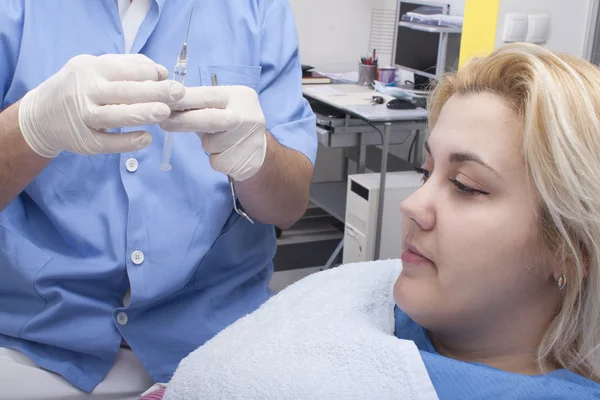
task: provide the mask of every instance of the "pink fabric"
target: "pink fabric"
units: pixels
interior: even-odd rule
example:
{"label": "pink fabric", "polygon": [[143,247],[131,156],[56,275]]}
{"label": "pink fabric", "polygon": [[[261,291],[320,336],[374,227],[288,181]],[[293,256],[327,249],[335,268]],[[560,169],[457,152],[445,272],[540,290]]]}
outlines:
{"label": "pink fabric", "polygon": [[166,387],[163,387],[159,389],[144,396],[139,399],[141,400],[162,400],[166,390]]}

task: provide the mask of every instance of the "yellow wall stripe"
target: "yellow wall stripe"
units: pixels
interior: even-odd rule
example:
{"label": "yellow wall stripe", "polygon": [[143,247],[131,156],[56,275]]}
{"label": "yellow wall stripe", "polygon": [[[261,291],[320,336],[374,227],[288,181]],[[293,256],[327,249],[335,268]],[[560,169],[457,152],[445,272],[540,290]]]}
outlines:
{"label": "yellow wall stripe", "polygon": [[459,60],[459,69],[470,57],[489,54],[494,49],[495,45],[496,33],[500,0],[465,0],[465,6],[464,17]]}

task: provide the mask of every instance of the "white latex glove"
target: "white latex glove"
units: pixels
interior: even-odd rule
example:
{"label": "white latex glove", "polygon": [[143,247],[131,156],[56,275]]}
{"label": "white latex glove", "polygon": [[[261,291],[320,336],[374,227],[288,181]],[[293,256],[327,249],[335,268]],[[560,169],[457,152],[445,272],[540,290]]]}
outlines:
{"label": "white latex glove", "polygon": [[85,155],[126,152],[138,150],[149,145],[153,139],[149,133],[142,131],[120,134],[105,132],[108,129],[159,123],[168,118],[171,112],[170,107],[165,103],[173,103],[182,98],[186,89],[179,83],[167,79],[168,73],[166,68],[139,54],[100,55],[99,56],[83,55],[74,57],[58,72],[36,88],[26,94],[21,101],[19,111],[19,125],[26,143],[39,155],[50,158],[54,157],[64,150]]}
{"label": "white latex glove", "polygon": [[186,94],[181,100],[172,106],[173,111],[169,119],[162,123],[161,127],[166,131],[179,132],[197,132],[202,141],[203,148],[210,155],[210,163],[213,169],[223,173],[238,181],[246,180],[258,172],[264,161],[267,147],[265,118],[260,105],[258,95],[253,89],[243,86],[215,86],[213,87],[192,87],[186,88]]}

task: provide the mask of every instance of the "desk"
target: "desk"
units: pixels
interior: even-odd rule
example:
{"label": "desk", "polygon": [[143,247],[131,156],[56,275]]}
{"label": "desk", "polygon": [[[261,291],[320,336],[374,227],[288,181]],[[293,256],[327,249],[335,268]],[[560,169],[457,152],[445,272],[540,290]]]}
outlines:
{"label": "desk", "polygon": [[[381,233],[385,187],[391,131],[393,126],[402,130],[415,131],[417,141],[419,132],[427,127],[427,111],[422,108],[407,110],[389,110],[385,104],[393,97],[386,96],[371,89],[353,84],[329,84],[327,85],[303,85],[303,93],[306,98],[314,102],[324,104],[335,110],[344,121],[344,131],[351,131],[356,133],[358,129],[352,120],[362,120],[374,128],[360,133],[358,143],[351,142],[348,146],[341,145],[340,147],[352,147],[358,144],[359,148],[359,158],[358,167],[359,173],[364,173],[366,150],[368,144],[382,144],[382,151],[380,173],[380,186],[378,203],[377,224],[374,259],[379,259],[381,243]],[[337,193],[344,192],[343,199],[343,206],[324,208],[333,203],[326,197],[321,197],[320,194],[331,194],[331,190],[327,190],[317,183],[311,189],[311,200],[316,204],[343,222],[345,215],[341,216],[341,210],[345,210],[345,195],[346,187],[342,184],[333,188]],[[343,238],[336,250],[329,259],[324,268],[330,268],[341,250],[343,245]],[[376,95],[384,98],[384,104],[376,105],[371,104],[372,97]],[[364,134],[372,136],[381,134],[381,141],[367,140]],[[327,119],[331,120],[331,116],[322,116],[316,111],[318,121]],[[327,134],[322,127],[318,127],[320,135]],[[383,133],[375,126],[383,124]],[[327,142],[332,142],[330,137]],[[420,153],[422,149],[416,149]]]}

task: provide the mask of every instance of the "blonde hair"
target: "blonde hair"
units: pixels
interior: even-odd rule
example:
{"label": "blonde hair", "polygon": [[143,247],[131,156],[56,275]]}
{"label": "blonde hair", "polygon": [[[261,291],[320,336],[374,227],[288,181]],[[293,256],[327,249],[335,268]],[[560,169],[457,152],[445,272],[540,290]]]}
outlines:
{"label": "blonde hair", "polygon": [[539,46],[527,44],[511,44],[498,49],[489,56],[472,59],[459,71],[444,78],[434,89],[429,104],[429,125],[433,128],[445,103],[451,96],[484,92],[491,92],[505,101],[520,118],[523,126],[522,153],[527,171],[541,198],[540,234],[551,254],[553,264],[567,275],[567,281],[562,304],[539,346],[538,353],[540,366],[550,364],[573,371],[596,381],[600,381],[600,109],[600,69],[581,59],[565,55],[557,55]]}

